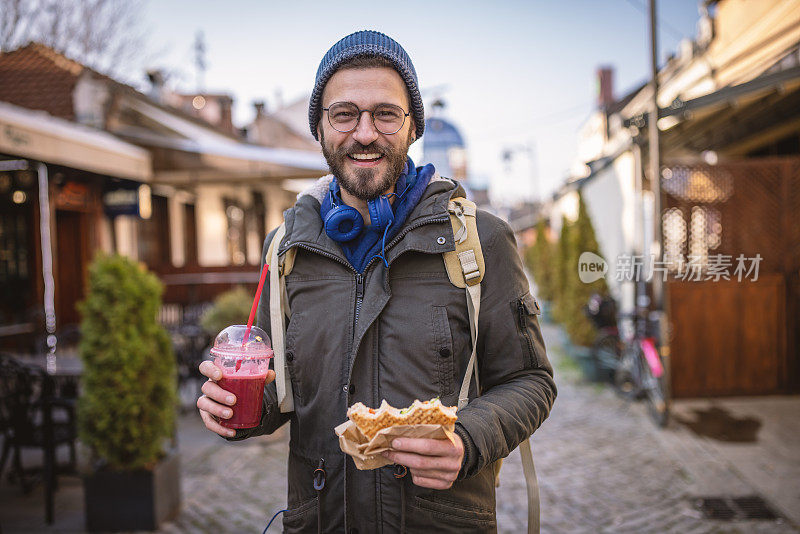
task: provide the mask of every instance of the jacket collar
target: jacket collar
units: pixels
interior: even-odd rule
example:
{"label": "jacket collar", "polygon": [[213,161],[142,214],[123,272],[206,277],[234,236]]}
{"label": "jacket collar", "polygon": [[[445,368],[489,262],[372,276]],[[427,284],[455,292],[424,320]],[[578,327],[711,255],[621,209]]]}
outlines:
{"label": "jacket collar", "polygon": [[[428,222],[448,222],[447,206],[449,199],[455,196],[465,196],[464,189],[456,182],[440,176],[437,171],[431,179],[422,198],[412,211],[395,240],[402,239],[409,242],[407,246],[399,247],[390,255],[390,259],[410,248],[432,252],[443,252],[454,249],[452,231],[444,232],[440,229],[428,229]],[[305,246],[335,256],[342,261],[347,262],[340,246],[325,233],[320,214],[320,206],[334,175],[327,175],[318,179],[307,189],[299,194],[295,205],[283,213],[286,224],[286,234],[279,247],[280,255],[291,246]],[[422,235],[408,241],[403,237],[410,233],[431,233],[437,234],[431,240]],[[446,238],[444,243],[439,242],[442,236]]]}

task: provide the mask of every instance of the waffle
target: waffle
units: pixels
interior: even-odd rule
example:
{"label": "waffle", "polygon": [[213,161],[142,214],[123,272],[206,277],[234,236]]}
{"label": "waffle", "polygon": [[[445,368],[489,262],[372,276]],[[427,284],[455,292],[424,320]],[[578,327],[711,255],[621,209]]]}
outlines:
{"label": "waffle", "polygon": [[356,403],[348,409],[347,415],[358,427],[365,436],[370,440],[383,428],[400,425],[432,424],[453,425],[457,419],[456,408],[444,406],[439,399],[435,398],[429,401],[422,402],[417,400],[408,408],[402,410],[392,407],[385,399],[377,410],[369,408],[362,403]]}

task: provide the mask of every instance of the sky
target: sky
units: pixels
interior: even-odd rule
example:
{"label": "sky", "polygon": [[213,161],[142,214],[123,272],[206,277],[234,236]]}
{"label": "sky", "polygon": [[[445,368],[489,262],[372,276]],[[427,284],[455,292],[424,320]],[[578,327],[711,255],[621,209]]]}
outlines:
{"label": "sky", "polygon": [[[193,48],[197,31],[204,33],[206,53],[205,89],[210,92],[227,92],[235,98],[234,121],[240,127],[253,120],[253,100],[266,100],[268,109],[275,106],[278,96],[287,104],[311,92],[318,63],[328,48],[345,35],[363,29],[379,30],[397,40],[412,57],[428,112],[430,99],[441,96],[447,104],[443,116],[459,128],[466,141],[470,176],[489,184],[493,200],[512,203],[521,199],[543,198],[563,183],[577,155],[578,130],[596,105],[596,69],[603,64],[615,67],[614,94],[619,99],[649,77],[649,40],[647,25],[647,0],[542,0],[485,2],[466,0],[407,0],[401,3],[379,2],[260,1],[152,0],[143,7],[143,26],[147,33],[146,66],[166,69],[176,90],[195,91],[198,87]],[[660,61],[676,49],[681,38],[695,38],[699,0],[658,0]],[[420,140],[409,151],[417,164],[422,164]],[[510,163],[501,158],[505,150],[513,151]]]}

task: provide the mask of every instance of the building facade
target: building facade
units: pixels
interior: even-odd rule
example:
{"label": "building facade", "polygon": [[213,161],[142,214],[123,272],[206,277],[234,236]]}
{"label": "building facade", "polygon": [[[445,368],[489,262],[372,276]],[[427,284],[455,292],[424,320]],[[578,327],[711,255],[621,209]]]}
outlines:
{"label": "building facade", "polygon": [[[574,178],[547,203],[551,226],[559,226],[562,215],[573,218],[576,191],[580,188],[593,222],[602,253],[610,265],[609,286],[625,311],[632,310],[636,293],[634,281],[614,271],[620,256],[641,256],[645,262],[663,249],[663,262],[656,267],[667,274],[665,308],[669,326],[664,348],[672,359],[672,390],[678,396],[780,393],[800,390],[800,346],[798,342],[800,298],[800,200],[794,192],[800,176],[800,4],[789,0],[771,0],[755,4],[741,0],[703,1],[696,39],[683,41],[678,52],[659,70],[658,119],[661,159],[661,213],[654,213],[655,199],[647,163],[649,155],[647,127],[651,87],[646,84],[614,100],[609,73],[601,71],[599,105],[581,130]],[[663,239],[655,242],[655,225],[659,223]],[[742,262],[750,277],[744,281],[741,276]]]}
{"label": "building facade", "polygon": [[[183,306],[207,302],[224,289],[240,284],[256,286],[263,239],[282,219],[282,212],[293,203],[295,194],[284,184],[320,176],[328,171],[319,149],[250,144],[230,123],[230,98],[225,95],[172,95],[160,86],[146,95],[35,43],[20,49],[0,54],[0,192],[3,209],[0,246],[4,260],[0,283],[7,289],[0,318],[0,345],[15,346],[45,334],[44,305],[52,292],[58,329],[80,321],[74,304],[82,299],[86,268],[97,251],[121,253],[143,262],[160,276],[166,287],[165,301]],[[39,231],[42,209],[49,215],[52,243],[47,244]],[[20,311],[15,289],[20,276],[25,276],[24,311]],[[52,255],[53,288],[48,289],[47,257]],[[196,114],[184,107],[199,103],[198,96],[206,100]],[[38,176],[44,164],[45,182]],[[205,109],[217,106],[217,114]],[[50,208],[41,201],[48,196]],[[47,185],[44,197],[40,184]]]}

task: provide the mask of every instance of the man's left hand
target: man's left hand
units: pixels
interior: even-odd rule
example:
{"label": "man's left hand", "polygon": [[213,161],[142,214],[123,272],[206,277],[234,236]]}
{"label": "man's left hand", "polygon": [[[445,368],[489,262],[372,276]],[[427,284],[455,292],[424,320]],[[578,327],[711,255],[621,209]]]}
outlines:
{"label": "man's left hand", "polygon": [[461,468],[464,454],[463,442],[457,434],[453,434],[455,440],[418,438],[398,438],[392,441],[392,450],[384,452],[383,456],[397,464],[403,465],[409,468],[412,476],[412,480],[417,486],[442,490],[450,488],[457,477]]}

